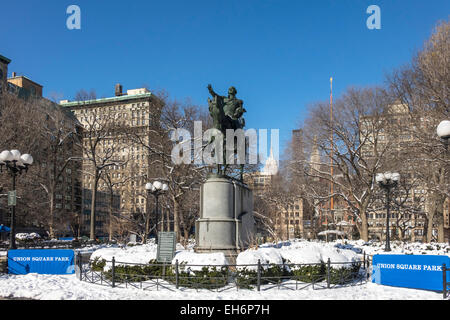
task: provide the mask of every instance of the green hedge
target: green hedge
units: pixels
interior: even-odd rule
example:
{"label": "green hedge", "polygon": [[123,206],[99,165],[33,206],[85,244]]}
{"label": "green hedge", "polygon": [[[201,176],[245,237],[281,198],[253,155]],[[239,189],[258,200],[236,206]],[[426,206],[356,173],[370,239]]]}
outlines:
{"label": "green hedge", "polygon": [[[261,275],[260,284],[277,283],[290,278],[290,275],[284,265],[278,265],[272,264],[266,268],[262,268]],[[257,284],[257,279],[258,275],[256,270],[250,270],[245,267],[241,269],[239,269],[234,273],[235,277],[236,285],[240,288],[253,289]]]}
{"label": "green hedge", "polygon": [[361,264],[360,262],[356,262],[351,264],[351,266],[345,265],[345,267],[339,268],[334,268],[332,267],[330,271],[330,283],[335,284],[345,284],[353,281],[357,277]]}
{"label": "green hedge", "polygon": [[183,270],[185,265],[180,264],[179,275],[179,279],[178,283],[180,287],[201,288],[214,289],[223,287],[227,285],[229,272],[227,267],[203,267],[202,270],[188,271]]}
{"label": "green hedge", "polygon": [[[179,265],[179,271],[178,284],[180,287],[213,289],[223,287],[227,285],[230,277],[234,278],[236,285],[240,288],[253,289],[257,284],[257,270],[250,270],[245,267],[231,272],[227,266],[219,267],[204,267],[200,270],[193,271],[186,267],[184,262]],[[285,280],[295,280],[308,283],[326,281],[327,277],[327,265],[323,263],[312,265],[296,265],[288,267],[289,263],[281,265],[270,264],[267,268],[262,268],[261,275],[261,285],[272,283],[279,283]],[[159,263],[155,260],[151,260],[148,265],[115,265],[115,281],[119,283],[122,282],[138,282],[158,278],[163,279],[173,284],[176,283],[175,265]],[[330,283],[335,284],[344,284],[353,281],[357,275],[361,265],[359,261],[348,266],[344,266],[340,268],[330,268]],[[104,271],[106,260],[97,258],[91,262],[91,269],[94,271],[103,272],[106,279],[112,280],[112,270]]]}
{"label": "green hedge", "polygon": [[[175,266],[171,264],[165,264],[161,263],[156,260],[150,260],[148,265],[115,265],[115,282],[138,282],[158,278],[163,279],[173,284],[176,284],[176,275]],[[179,266],[179,279],[178,283],[180,287],[203,288],[219,288],[227,285],[228,281],[228,271],[227,267],[215,268],[217,267],[204,267],[200,270],[193,271],[187,270],[185,264],[181,263]],[[91,270],[103,273],[106,279],[112,280],[112,270],[104,271],[106,260],[97,258],[91,261]]]}
{"label": "green hedge", "polygon": [[310,283],[315,282],[319,282],[325,278],[326,274],[326,264],[322,262],[320,264],[314,265],[310,265],[294,266],[290,268],[293,280]]}

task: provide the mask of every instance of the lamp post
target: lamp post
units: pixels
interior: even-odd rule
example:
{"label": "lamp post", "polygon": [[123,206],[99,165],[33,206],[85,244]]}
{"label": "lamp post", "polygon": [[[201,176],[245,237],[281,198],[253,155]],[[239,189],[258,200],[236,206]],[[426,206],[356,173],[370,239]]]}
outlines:
{"label": "lamp post", "polygon": [[386,190],[386,208],[387,212],[386,221],[386,240],[385,251],[391,251],[390,244],[390,228],[389,224],[390,208],[390,203],[391,189],[397,186],[398,182],[400,179],[400,174],[398,173],[384,172],[386,173],[381,173],[376,175],[376,181],[382,189]]}
{"label": "lamp post", "polygon": [[[448,120],[443,120],[438,126],[436,132],[437,130],[437,134],[441,140],[444,145],[447,155],[448,153],[448,148],[450,136],[450,121]],[[450,229],[449,232],[448,239],[449,245],[450,243]]]}
{"label": "lamp post", "polygon": [[439,136],[445,147],[446,151],[448,151],[448,148],[450,136],[450,121],[448,120],[444,120],[438,125],[437,130],[437,135]]}
{"label": "lamp post", "polygon": [[31,155],[27,154],[21,155],[20,151],[16,150],[10,150],[12,151],[5,150],[0,153],[0,172],[4,171],[3,170],[3,166],[5,166],[7,171],[9,172],[12,177],[12,190],[9,194],[9,198],[8,203],[11,208],[11,213],[10,242],[9,249],[16,249],[15,236],[15,219],[16,211],[15,213],[16,203],[16,177],[24,172],[27,172],[29,166],[33,163],[33,159]]}
{"label": "lamp post", "polygon": [[[146,189],[148,194],[152,194],[155,198],[156,216],[156,222],[155,227],[156,237],[156,241],[158,241],[159,218],[158,207],[159,207],[158,200],[159,196],[164,193],[168,190],[168,185],[163,183],[159,181],[155,181],[152,183],[148,183],[145,185],[145,189]],[[148,205],[148,200],[147,198],[147,203]],[[147,209],[149,206],[147,205]]]}

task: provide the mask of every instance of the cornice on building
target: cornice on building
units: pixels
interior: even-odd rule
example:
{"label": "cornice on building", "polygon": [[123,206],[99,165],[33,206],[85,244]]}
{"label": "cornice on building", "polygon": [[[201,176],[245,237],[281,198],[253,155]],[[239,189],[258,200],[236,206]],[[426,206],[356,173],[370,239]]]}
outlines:
{"label": "cornice on building", "polygon": [[70,108],[77,107],[81,107],[97,105],[102,105],[108,103],[123,102],[129,100],[135,100],[145,98],[149,98],[153,96],[153,94],[151,93],[141,93],[143,94],[128,95],[124,95],[122,96],[105,98],[97,99],[82,101],[64,102],[60,102],[60,106]]}

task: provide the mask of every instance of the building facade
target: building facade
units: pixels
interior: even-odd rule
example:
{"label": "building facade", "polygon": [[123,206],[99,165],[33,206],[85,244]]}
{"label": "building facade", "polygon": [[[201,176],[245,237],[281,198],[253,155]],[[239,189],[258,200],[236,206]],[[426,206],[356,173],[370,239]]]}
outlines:
{"label": "building facade", "polygon": [[[83,145],[83,157],[82,186],[84,197],[83,217],[82,221],[84,234],[88,234],[91,217],[91,210],[87,206],[97,183],[97,195],[95,224],[97,237],[106,237],[109,233],[110,216],[109,212],[114,211],[126,220],[133,216],[145,214],[147,210],[147,194],[144,186],[151,178],[153,170],[151,163],[151,158],[147,148],[151,135],[150,131],[154,126],[159,124],[159,110],[154,109],[157,98],[148,90],[144,88],[129,90],[123,94],[121,85],[116,85],[114,97],[81,101],[70,102],[66,100],[60,102],[61,106],[71,111],[84,128]],[[95,169],[102,162],[104,166],[101,170],[101,177],[97,182],[94,173]],[[105,202],[112,193],[114,201],[112,210]],[[91,147],[93,140],[98,144],[95,150]]]}
{"label": "building facade", "polygon": [[[7,94],[13,95],[25,100],[30,100],[41,111],[48,115],[42,119],[45,123],[39,124],[45,127],[50,131],[63,129],[69,132],[77,132],[74,136],[59,143],[58,152],[53,154],[51,150],[45,150],[47,156],[41,157],[35,157],[34,170],[39,170],[39,175],[44,177],[53,174],[57,171],[53,203],[53,211],[57,227],[57,231],[53,236],[76,236],[78,231],[78,220],[81,210],[81,182],[80,178],[81,164],[76,161],[69,161],[65,163],[67,159],[81,156],[81,150],[78,144],[81,132],[81,128],[77,120],[72,114],[63,109],[56,103],[43,97],[43,86],[23,75],[18,75],[14,72],[8,78],[8,66],[12,60],[0,55],[0,90]],[[33,230],[28,226],[19,224],[17,227],[17,232],[26,232],[26,230]],[[6,225],[10,223],[9,215],[3,213],[3,221]],[[62,111],[56,121],[51,118],[57,111]],[[49,192],[49,185],[42,183],[45,187],[46,191]],[[55,127],[57,121],[59,127]],[[44,181],[49,182],[51,178]],[[48,198],[51,198],[48,192]]]}

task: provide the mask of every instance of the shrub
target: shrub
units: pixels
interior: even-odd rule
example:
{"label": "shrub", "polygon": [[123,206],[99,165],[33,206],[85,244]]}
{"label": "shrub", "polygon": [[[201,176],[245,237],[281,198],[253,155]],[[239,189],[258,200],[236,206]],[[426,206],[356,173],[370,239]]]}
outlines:
{"label": "shrub", "polygon": [[96,271],[103,272],[103,270],[106,264],[106,260],[102,259],[101,259],[98,257],[94,259],[94,260],[90,262],[90,266],[93,271]]}
{"label": "shrub", "polygon": [[323,262],[319,264],[304,265],[294,266],[291,270],[292,275],[295,280],[308,283],[317,282],[325,279],[326,273],[326,266]]}
{"label": "shrub", "polygon": [[235,282],[239,289],[240,288],[249,289],[253,289],[257,284],[257,271],[253,270],[249,270],[245,267],[241,269],[236,271],[235,276]]}
{"label": "shrub", "polygon": [[[261,268],[261,276],[260,283],[261,285],[275,282],[278,283],[285,279],[289,279],[291,275],[287,270],[284,265],[279,265],[271,264],[267,269]],[[237,270],[235,274],[235,278],[236,284],[239,288],[250,289],[254,288],[257,284],[257,280],[258,274],[256,270],[250,270],[245,267],[243,269]]]}
{"label": "shrub", "polygon": [[[248,269],[245,267],[230,273],[228,266],[216,267],[204,267],[200,270],[192,270],[184,263],[179,264],[178,285],[182,287],[201,289],[214,289],[226,286],[229,280],[229,275],[233,277],[238,288],[253,289],[257,284],[258,274],[256,270]],[[261,285],[272,283],[279,283],[284,280],[293,280],[310,283],[322,281],[327,279],[327,265],[322,261],[320,264],[315,264],[295,265],[289,266],[285,264],[281,265],[271,265],[261,270]],[[160,263],[155,260],[151,260],[147,265],[115,265],[115,282],[138,282],[156,278],[163,279],[173,284],[176,284],[176,271],[174,265]],[[361,263],[357,262],[339,268],[330,268],[330,283],[335,284],[344,284],[352,281],[358,276]],[[105,259],[96,258],[91,263],[91,270],[103,272],[106,279],[112,280],[112,270],[103,271],[106,264]]]}
{"label": "shrub", "polygon": [[352,263],[351,266],[345,266],[341,268],[334,268],[332,267],[330,271],[330,283],[335,284],[345,284],[349,282],[351,282],[358,276],[361,265],[361,263],[357,262],[359,263]]}
{"label": "shrub", "polygon": [[185,265],[181,265],[179,273],[179,280],[178,284],[183,287],[198,288],[202,288],[213,289],[223,287],[227,285],[228,279],[228,268],[224,266],[220,268],[214,267],[203,267],[202,270],[197,270],[193,271],[189,270],[183,270]]}
{"label": "shrub", "polygon": [[[156,260],[150,260],[148,265],[115,265],[115,274],[114,278],[116,282],[138,282],[158,278],[163,279],[173,284],[176,284],[176,275],[175,266],[171,264],[165,264],[161,263]],[[228,271],[227,267],[204,267],[200,270],[193,271],[186,267],[182,262],[179,266],[179,286],[183,287],[200,288],[205,288],[209,289],[222,287],[226,285],[228,281]],[[112,269],[104,271],[107,262],[103,259],[96,258],[91,263],[91,270],[103,272],[105,279],[112,280]]]}
{"label": "shrub", "polygon": [[[298,281],[305,282],[318,282],[323,280],[327,280],[327,266],[323,261],[319,264],[309,265],[301,265],[295,266],[291,268],[292,278]],[[349,265],[345,265],[340,268],[338,268],[331,266],[330,271],[330,283],[335,284],[344,284],[352,281],[358,276],[361,265],[361,262],[356,262]]]}

